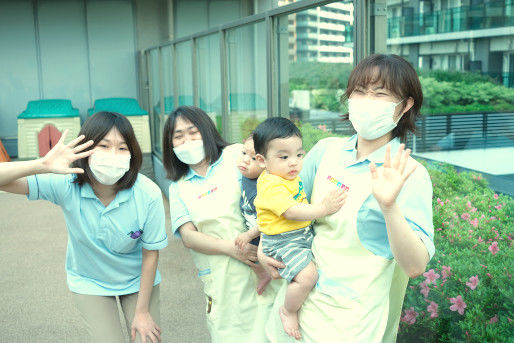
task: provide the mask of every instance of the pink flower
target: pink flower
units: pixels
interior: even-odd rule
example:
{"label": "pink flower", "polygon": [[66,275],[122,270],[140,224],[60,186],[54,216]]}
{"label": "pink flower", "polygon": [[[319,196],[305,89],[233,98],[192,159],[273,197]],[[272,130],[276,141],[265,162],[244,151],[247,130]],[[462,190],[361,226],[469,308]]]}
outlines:
{"label": "pink flower", "polygon": [[462,219],[465,220],[469,220],[470,218],[470,214],[468,213],[463,213],[461,216]]}
{"label": "pink flower", "polygon": [[441,277],[440,276],[439,274],[435,273],[433,269],[431,269],[427,272],[423,273],[423,276],[427,277],[426,278],[425,283],[429,284],[432,283],[436,284],[436,280]]}
{"label": "pink flower", "polygon": [[321,125],[320,123],[317,128],[321,130],[326,132],[327,130],[326,125]]}
{"label": "pink flower", "polygon": [[467,201],[467,208],[471,209],[473,207],[470,201]]}
{"label": "pink flower", "polygon": [[470,277],[468,282],[466,282],[466,285],[472,290],[473,290],[477,287],[479,280],[477,275]]}
{"label": "pink flower", "polygon": [[477,209],[478,208],[474,207],[469,211],[474,212],[478,211],[477,210]]}
{"label": "pink flower", "polygon": [[489,247],[488,250],[494,255],[499,251],[498,244],[495,240]]}
{"label": "pink flower", "polygon": [[496,315],[491,318],[490,317],[489,324],[492,324],[498,322],[498,316],[496,313]]}
{"label": "pink flower", "polygon": [[410,309],[405,310],[405,315],[400,320],[409,324],[414,324],[416,321],[417,316],[418,318],[419,313],[416,312],[413,307],[410,307]]}
{"label": "pink flower", "polygon": [[480,237],[482,236],[479,236],[478,241],[478,243],[481,243],[485,241]]}
{"label": "pink flower", "polygon": [[495,208],[499,210],[503,209],[502,208],[502,205],[496,205]]}
{"label": "pink flower", "polygon": [[433,301],[431,301],[429,305],[427,307],[427,312],[430,312],[431,314],[430,318],[434,318],[438,317],[438,304]]}
{"label": "pink flower", "polygon": [[447,266],[444,266],[443,264],[442,268],[442,272],[443,280],[450,276],[451,274],[451,267]]}
{"label": "pink flower", "polygon": [[498,199],[498,194],[494,194],[493,198],[494,196],[494,199]]}
{"label": "pink flower", "polygon": [[465,310],[464,310],[467,306],[465,302],[463,300],[461,296],[462,295],[460,295],[455,298],[450,298],[450,302],[454,305],[449,306],[451,311],[456,311],[460,314],[463,315]]}
{"label": "pink flower", "polygon": [[424,295],[424,296],[426,299],[428,295],[430,290],[428,286],[425,282],[424,282],[419,285],[421,289],[420,293]]}
{"label": "pink flower", "polygon": [[478,218],[474,218],[474,219],[470,221],[470,224],[474,226],[476,229],[478,226]]}

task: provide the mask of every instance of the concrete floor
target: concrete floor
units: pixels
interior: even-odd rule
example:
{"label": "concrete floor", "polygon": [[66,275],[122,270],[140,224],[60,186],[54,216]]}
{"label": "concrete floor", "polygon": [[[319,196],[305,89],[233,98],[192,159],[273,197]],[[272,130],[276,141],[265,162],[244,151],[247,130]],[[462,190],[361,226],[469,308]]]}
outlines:
{"label": "concrete floor", "polygon": [[[63,216],[60,208],[46,201],[29,201],[23,196],[9,194],[0,192],[0,270],[0,322],[2,326],[0,330],[0,342],[74,342],[87,342],[86,333],[78,315],[73,306],[67,285],[64,267],[67,236]],[[161,251],[159,265],[162,276],[161,291],[161,323],[163,342],[175,342],[208,343],[209,339],[204,316],[205,305],[202,289],[189,253],[178,239],[173,239],[169,233],[169,246]],[[169,219],[168,206],[165,202],[167,225],[169,229]]]}

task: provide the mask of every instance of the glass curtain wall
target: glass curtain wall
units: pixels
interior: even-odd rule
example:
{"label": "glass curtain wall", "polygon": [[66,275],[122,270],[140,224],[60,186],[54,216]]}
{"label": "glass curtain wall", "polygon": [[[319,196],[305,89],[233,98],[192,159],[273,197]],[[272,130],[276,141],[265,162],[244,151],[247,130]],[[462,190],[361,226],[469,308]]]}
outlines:
{"label": "glass curtain wall", "polygon": [[186,105],[189,106],[194,106],[193,89],[193,80],[192,57],[192,45],[191,41],[186,41],[176,45],[176,70],[181,72],[176,73],[177,82],[178,104],[180,106]]}
{"label": "glass curtain wall", "polygon": [[280,106],[282,113],[288,115],[291,120],[299,122],[304,134],[304,145],[308,151],[319,139],[329,136],[346,136],[353,135],[354,131],[349,121],[341,119],[346,112],[346,105],[341,96],[346,88],[349,75],[353,67],[354,60],[353,29],[353,2],[337,2],[279,17],[277,21],[277,46],[279,66],[279,86],[281,94],[280,99]]}
{"label": "glass curtain wall", "polygon": [[269,116],[279,115],[295,120],[304,130],[313,130],[312,140],[307,143],[307,149],[322,137],[332,134],[349,135],[353,133],[350,124],[340,119],[346,108],[340,103],[340,95],[344,90],[353,62],[353,1],[336,1],[323,6],[289,11],[284,14],[257,15],[220,29],[214,29],[147,50],[152,115],[154,151],[158,157],[161,153],[162,126],[166,116],[178,105],[195,105],[206,111],[224,137],[231,142],[242,142],[260,122]]}
{"label": "glass curtain wall", "polygon": [[220,34],[217,33],[196,39],[197,82],[199,102],[198,106],[208,114],[216,125],[217,129],[222,133],[222,118],[221,105],[222,107],[221,95],[220,44]]}
{"label": "glass curtain wall", "polygon": [[266,26],[263,22],[228,31],[226,42],[227,48],[229,104],[228,135],[230,141],[241,142],[251,133],[257,124],[268,116],[267,105],[267,75],[263,72],[266,68],[266,44]]}

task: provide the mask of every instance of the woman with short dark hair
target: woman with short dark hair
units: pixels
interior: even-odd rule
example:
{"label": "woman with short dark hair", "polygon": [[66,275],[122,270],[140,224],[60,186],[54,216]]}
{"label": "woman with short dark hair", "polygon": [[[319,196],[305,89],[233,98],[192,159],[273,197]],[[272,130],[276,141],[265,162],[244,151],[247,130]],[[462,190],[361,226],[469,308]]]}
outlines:
{"label": "woman with short dark hair", "polygon": [[[372,55],[359,63],[351,73],[346,92],[349,108],[349,119],[358,134],[347,139],[331,137],[319,141],[306,156],[301,175],[305,191],[313,204],[319,202],[334,187],[348,189],[346,202],[338,212],[317,220],[314,226],[315,236],[311,247],[319,274],[318,283],[298,312],[303,342],[395,342],[408,277],[416,277],[423,273],[434,252],[432,213],[432,184],[425,168],[409,156],[410,152],[399,140],[405,138],[408,131],[412,131],[423,100],[421,86],[413,67],[401,57],[393,55]],[[266,327],[272,342],[288,342],[295,341],[283,333],[278,311],[272,311],[273,317]],[[282,264],[265,256],[259,250],[259,259],[275,278],[279,277],[275,268],[283,268]],[[282,289],[275,304],[277,309],[282,303]]]}
{"label": "woman with short dark hair", "polygon": [[256,246],[247,244],[244,250],[240,250],[235,243],[237,236],[243,232],[244,225],[239,205],[241,196],[239,181],[240,176],[237,166],[237,159],[241,153],[242,144],[229,145],[221,138],[213,123],[204,111],[195,107],[181,106],[170,114],[164,126],[163,139],[163,162],[169,178],[173,181],[169,188],[170,209],[172,232],[182,239],[184,246],[190,249],[200,278],[203,282],[207,306],[206,312],[207,324],[213,343],[239,343],[266,342],[264,324],[268,317],[275,294],[273,285],[269,285],[262,295],[256,295],[257,279],[250,267],[256,260]]}
{"label": "woman with short dark hair", "polygon": [[67,257],[66,261],[67,281],[74,302],[93,342],[121,342],[125,340],[119,317],[117,298],[119,299],[127,330],[133,339],[147,341],[146,336],[156,343],[160,338],[160,318],[159,285],[161,278],[157,268],[159,250],[167,246],[163,202],[160,190],[152,181],[138,173],[142,163],[142,154],[130,122],[121,114],[109,112],[99,112],[90,117],[83,125],[78,137],[65,145],[66,130],[58,142],[46,156],[32,161],[0,163],[0,189],[8,192],[27,195],[30,200],[44,199],[62,207],[68,232]]}

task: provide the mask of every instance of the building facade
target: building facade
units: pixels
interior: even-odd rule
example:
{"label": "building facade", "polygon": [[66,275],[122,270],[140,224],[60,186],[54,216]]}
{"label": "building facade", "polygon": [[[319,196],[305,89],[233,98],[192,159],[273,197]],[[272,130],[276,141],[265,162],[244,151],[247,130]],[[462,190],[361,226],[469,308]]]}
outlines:
{"label": "building facade", "polygon": [[514,86],[514,0],[434,0],[430,1],[416,0],[387,0],[388,18],[388,37],[387,42],[389,51],[405,57],[416,67],[423,69],[456,70],[463,70],[480,72],[489,75],[510,88]]}
{"label": "building facade", "polygon": [[[353,11],[354,6],[352,2],[335,2],[324,6],[310,9],[293,15],[289,15],[289,57],[290,61],[311,61],[335,63],[353,63],[353,48],[349,42],[349,33],[354,20]],[[294,0],[279,1],[279,5],[283,5],[294,2]]]}

